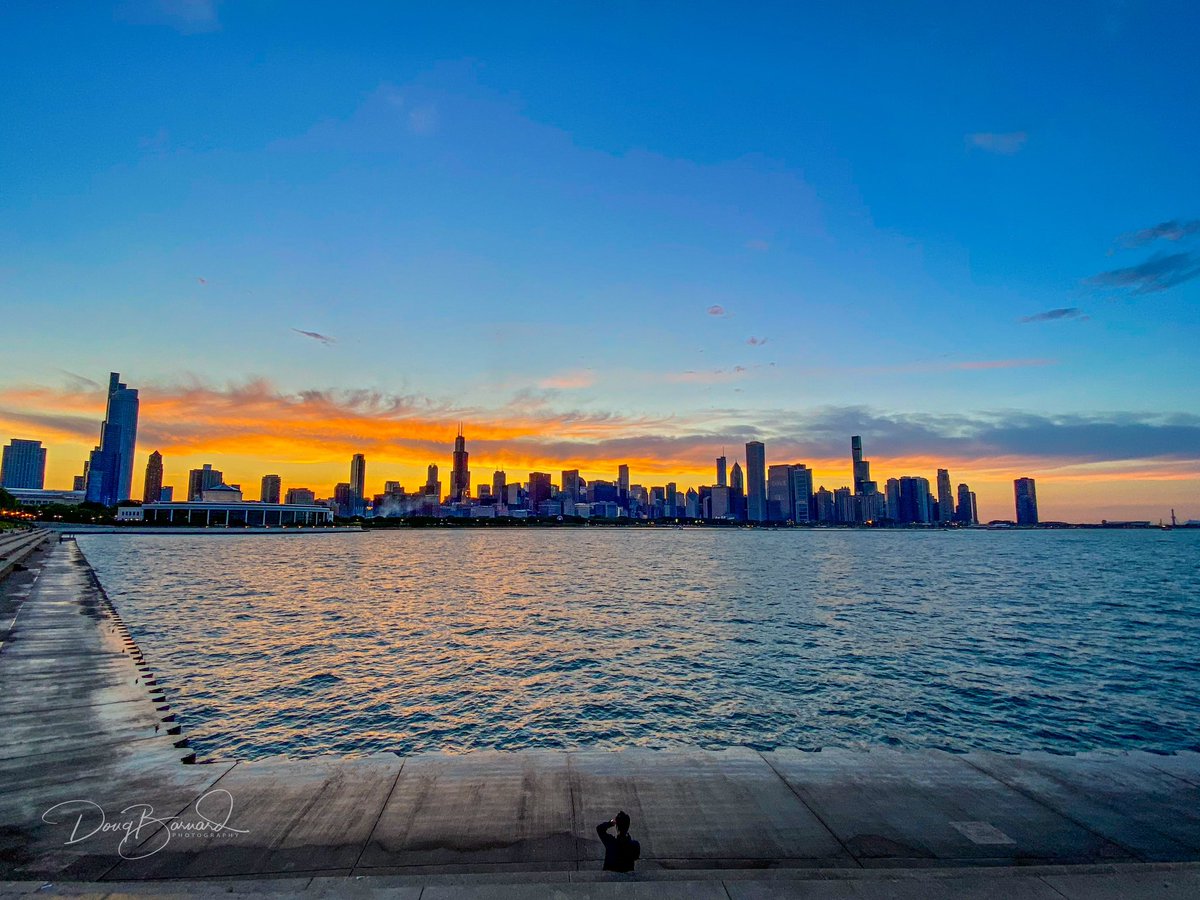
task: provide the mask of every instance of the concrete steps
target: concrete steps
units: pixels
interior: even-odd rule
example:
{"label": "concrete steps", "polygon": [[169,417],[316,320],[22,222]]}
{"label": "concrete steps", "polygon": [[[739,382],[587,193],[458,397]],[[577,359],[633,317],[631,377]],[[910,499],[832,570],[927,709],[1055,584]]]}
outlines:
{"label": "concrete steps", "polygon": [[21,563],[43,542],[51,537],[51,532],[44,529],[33,529],[35,530],[0,534],[0,579],[6,576]]}

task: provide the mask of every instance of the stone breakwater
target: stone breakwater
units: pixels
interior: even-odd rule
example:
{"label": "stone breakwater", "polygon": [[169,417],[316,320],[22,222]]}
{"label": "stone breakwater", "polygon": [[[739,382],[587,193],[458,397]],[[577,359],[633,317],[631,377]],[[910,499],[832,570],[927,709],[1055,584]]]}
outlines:
{"label": "stone breakwater", "polygon": [[53,545],[0,587],[16,614],[0,662],[0,878],[107,881],[254,876],[429,875],[451,873],[567,873],[599,869],[602,853],[593,828],[620,808],[630,813],[643,848],[642,875],[678,870],[838,869],[1033,865],[1133,865],[1200,860],[1200,754],[1094,753],[1074,755],[821,750],[530,751],[245,761],[198,761],[144,651],[138,647],[77,548],[69,541]]}

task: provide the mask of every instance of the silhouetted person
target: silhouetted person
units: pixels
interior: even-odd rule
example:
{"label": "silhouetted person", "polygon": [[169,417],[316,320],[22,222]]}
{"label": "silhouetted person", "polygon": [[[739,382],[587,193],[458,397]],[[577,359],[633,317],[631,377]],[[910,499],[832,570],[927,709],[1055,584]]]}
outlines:
{"label": "silhouetted person", "polygon": [[[599,824],[596,830],[605,848],[604,870],[619,872],[632,872],[636,861],[640,856],[640,843],[629,836],[630,816],[621,810],[613,819]],[[614,825],[618,831],[615,837],[609,831]]]}

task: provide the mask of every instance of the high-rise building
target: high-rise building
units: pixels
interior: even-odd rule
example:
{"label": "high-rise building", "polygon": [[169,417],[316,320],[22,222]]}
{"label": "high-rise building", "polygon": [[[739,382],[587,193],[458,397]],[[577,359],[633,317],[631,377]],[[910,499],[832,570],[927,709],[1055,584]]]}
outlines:
{"label": "high-rise building", "polygon": [[86,491],[86,475],[73,475],[72,490],[76,492],[82,492]]}
{"label": "high-rise building", "polygon": [[951,487],[951,482],[948,470],[944,469],[937,469],[937,489],[938,521],[942,524],[950,523],[954,518],[954,499]]}
{"label": "high-rise building", "polygon": [[162,486],[160,490],[158,498],[159,502],[168,503],[173,502],[173,486]]}
{"label": "high-rise building", "polygon": [[630,473],[629,466],[625,464],[621,464],[618,468],[617,491],[618,489],[618,502],[622,504],[628,504],[630,491]]}
{"label": "high-rise building", "polygon": [[366,467],[365,456],[361,453],[353,455],[350,467],[350,479],[349,483],[351,494],[351,502],[349,511],[344,515],[362,515],[366,513],[365,494],[365,473]]}
{"label": "high-rise building", "polygon": [[460,423],[459,432],[454,441],[454,450],[452,456],[452,467],[450,485],[450,495],[449,499],[453,502],[460,502],[470,497],[470,475],[468,465],[469,454],[465,449],[465,440]]}
{"label": "high-rise building", "polygon": [[766,520],[774,522],[786,521],[791,518],[794,511],[794,502],[792,498],[792,481],[791,476],[792,466],[787,464],[776,464],[768,467],[767,486],[767,501]]}
{"label": "high-rise building", "polygon": [[678,491],[676,482],[670,482],[666,485],[664,497],[664,504],[666,511],[666,515],[673,516],[677,515],[678,499]]}
{"label": "high-rise building", "polygon": [[159,502],[161,496],[163,476],[163,466],[161,453],[155,450],[149,456],[145,472],[143,496],[143,503]]}
{"label": "high-rise building", "polygon": [[188,502],[194,502],[201,501],[205,491],[223,483],[223,473],[219,470],[213,469],[210,464],[203,464],[202,469],[193,469],[189,471]]}
{"label": "high-rise building", "polygon": [[109,506],[130,498],[139,408],[138,392],[119,381],[119,373],[110,373],[105,419],[101,428],[100,443],[91,454],[87,476],[86,499],[90,502],[100,503]]}
{"label": "high-rise building", "polygon": [[899,479],[899,514],[896,518],[898,522],[909,524],[915,523],[922,524],[929,523],[932,519],[930,487],[928,479],[918,476],[907,476]]}
{"label": "high-rise building", "polygon": [[584,496],[583,480],[580,477],[579,469],[572,470],[563,470],[561,474],[561,489],[566,501],[572,503],[578,502],[582,500]]}
{"label": "high-rise building", "polygon": [[17,439],[12,439],[9,444],[4,446],[0,458],[0,487],[11,488],[44,489],[46,459],[46,449],[42,447],[40,441]]}
{"label": "high-rise building", "polygon": [[889,478],[885,485],[885,518],[898,522],[900,521],[900,503],[899,480],[895,478]]}
{"label": "high-rise building", "polygon": [[552,490],[550,473],[531,472],[529,476],[528,493],[528,503],[530,509],[537,510],[541,503],[550,499]]}
{"label": "high-rise building", "polygon": [[863,459],[862,437],[856,435],[851,438],[852,459],[853,491],[856,496],[864,493],[870,480],[870,462]]}
{"label": "high-rise building", "polygon": [[1018,525],[1037,525],[1039,521],[1035,482],[1033,478],[1023,477],[1014,480],[1014,488],[1016,508],[1016,521]]}
{"label": "high-rise building", "polygon": [[746,493],[747,519],[752,522],[761,522],[766,520],[766,478],[765,447],[763,443],[758,441],[752,441],[745,444],[747,463],[747,484]]}
{"label": "high-rise building", "polygon": [[701,506],[699,493],[693,488],[689,487],[685,493],[684,508],[684,515],[690,519],[696,519],[701,517]]}
{"label": "high-rise building", "polygon": [[285,497],[285,504],[289,505],[300,504],[306,504],[310,505],[315,503],[315,493],[310,489],[302,487],[294,487],[287,490]]}
{"label": "high-rise building", "polygon": [[281,476],[273,474],[264,475],[261,481],[260,496],[260,502],[267,504],[279,504],[281,499]]}
{"label": "high-rise building", "polygon": [[506,495],[506,472],[502,470],[497,470],[493,472],[492,483],[492,495],[499,503],[504,503]]}
{"label": "high-rise building", "polygon": [[815,496],[813,490],[812,470],[808,469],[806,465],[799,464],[791,466],[790,477],[791,488],[790,495],[792,506],[790,518],[797,523],[812,521],[815,517]]}
{"label": "high-rise building", "polygon": [[713,488],[710,494],[710,507],[709,516],[713,519],[726,519],[732,517],[731,488],[726,485],[718,485]]}
{"label": "high-rise building", "polygon": [[739,521],[745,520],[746,514],[745,480],[742,468],[739,462],[735,461],[730,469],[729,482],[730,493],[729,497],[730,505],[730,517]]}
{"label": "high-rise building", "polygon": [[727,482],[726,475],[726,457],[722,455],[716,458],[716,486],[726,486]]}
{"label": "high-rise building", "polygon": [[831,524],[836,521],[834,498],[834,494],[823,486],[818,489],[816,495],[817,521],[821,523]]}
{"label": "high-rise building", "polygon": [[335,514],[345,517],[354,516],[357,506],[357,501],[350,483],[337,483],[334,489]]}
{"label": "high-rise building", "polygon": [[959,495],[959,502],[954,511],[954,521],[963,524],[978,524],[971,515],[971,488],[964,485],[959,485],[958,491]]}
{"label": "high-rise building", "polygon": [[422,491],[425,495],[435,497],[440,503],[441,493],[441,483],[439,479],[439,467],[435,464],[430,464],[427,469],[427,480]]}

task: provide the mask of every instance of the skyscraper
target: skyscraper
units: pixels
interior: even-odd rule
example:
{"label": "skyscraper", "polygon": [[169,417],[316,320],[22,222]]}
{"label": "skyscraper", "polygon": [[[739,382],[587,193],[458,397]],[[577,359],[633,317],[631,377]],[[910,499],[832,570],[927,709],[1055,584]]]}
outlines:
{"label": "skyscraper", "polygon": [[946,524],[954,520],[954,498],[951,487],[951,482],[948,470],[944,469],[937,469],[937,487],[938,521],[942,524]]}
{"label": "skyscraper", "polygon": [[536,512],[540,503],[550,499],[551,491],[551,477],[549,473],[532,472],[529,477],[528,496],[529,508]]}
{"label": "skyscraper", "polygon": [[716,458],[716,486],[726,486],[726,457],[723,455]]}
{"label": "skyscraper", "polygon": [[747,463],[747,484],[746,491],[748,520],[754,522],[766,521],[766,480],[765,447],[763,443],[758,441],[752,441],[745,444]]}
{"label": "skyscraper", "polygon": [[852,459],[852,470],[855,495],[860,495],[864,493],[870,480],[870,462],[863,459],[862,438],[856,435],[851,437]]}
{"label": "skyscraper", "polygon": [[261,482],[260,497],[260,502],[268,504],[279,504],[281,499],[281,478],[279,475],[269,474],[263,477]]}
{"label": "skyscraper", "polygon": [[746,516],[746,505],[744,475],[739,462],[735,461],[730,469],[729,478],[729,516],[736,520],[744,520]]}
{"label": "skyscraper", "polygon": [[578,502],[583,499],[583,492],[582,481],[578,469],[571,470],[563,470],[561,474],[561,489],[566,501],[572,503]]}
{"label": "skyscraper", "polygon": [[790,475],[791,487],[790,497],[792,504],[792,511],[790,517],[796,522],[807,522],[815,519],[815,497],[813,489],[812,471],[806,465],[800,464],[791,467]]}
{"label": "skyscraper", "polygon": [[110,373],[105,420],[102,424],[100,442],[90,456],[87,482],[86,500],[110,506],[130,498],[139,407],[138,392],[119,381],[119,373]]}
{"label": "skyscraper", "polygon": [[493,475],[492,482],[492,495],[500,503],[504,503],[506,494],[506,472],[502,470],[496,470]]}
{"label": "skyscraper", "polygon": [[792,497],[792,480],[791,476],[792,466],[785,464],[776,464],[768,467],[766,520],[776,522],[786,521],[792,518],[794,510],[794,503]]}
{"label": "skyscraper", "polygon": [[46,458],[46,449],[42,447],[40,441],[17,439],[12,439],[9,444],[4,446],[0,458],[0,487],[15,488],[44,489]]}
{"label": "skyscraper", "polygon": [[440,503],[441,489],[441,483],[439,479],[439,467],[435,464],[429,464],[427,471],[427,480],[424,486],[423,491],[425,495],[435,497]]}
{"label": "skyscraper", "polygon": [[223,473],[219,470],[214,470],[210,464],[204,464],[201,469],[194,469],[189,471],[188,502],[202,501],[204,491],[223,483]]}
{"label": "skyscraper", "polygon": [[366,512],[365,503],[365,471],[366,467],[365,456],[359,452],[352,457],[350,468],[351,509],[345,514],[350,515],[362,515]]}
{"label": "skyscraper", "polygon": [[899,503],[898,515],[893,516],[898,523],[918,523],[922,524],[930,522],[930,493],[928,480],[923,477],[906,476],[899,479],[898,483]]}
{"label": "skyscraper", "polygon": [[450,501],[459,502],[470,496],[470,475],[468,467],[469,454],[465,449],[465,440],[460,423],[459,432],[454,441],[454,450],[452,456],[452,467],[450,485]]}
{"label": "skyscraper", "polygon": [[334,503],[337,508],[335,514],[345,517],[355,515],[357,504],[357,499],[354,495],[351,483],[337,483],[334,488]]}
{"label": "skyscraper", "polygon": [[154,451],[149,456],[145,472],[143,499],[144,503],[158,502],[161,498],[163,475],[163,466],[161,453]]}
{"label": "skyscraper", "polygon": [[1014,488],[1016,508],[1016,520],[1018,525],[1037,525],[1039,522],[1035,482],[1034,478],[1024,477],[1014,480]]}
{"label": "skyscraper", "polygon": [[618,502],[622,504],[628,504],[630,487],[630,471],[628,465],[623,464],[618,467],[618,479],[617,483],[618,493]]}
{"label": "skyscraper", "polygon": [[974,507],[974,493],[969,490],[969,486],[961,482],[957,487],[957,506],[955,514],[955,521],[965,525],[976,525],[978,522]]}

